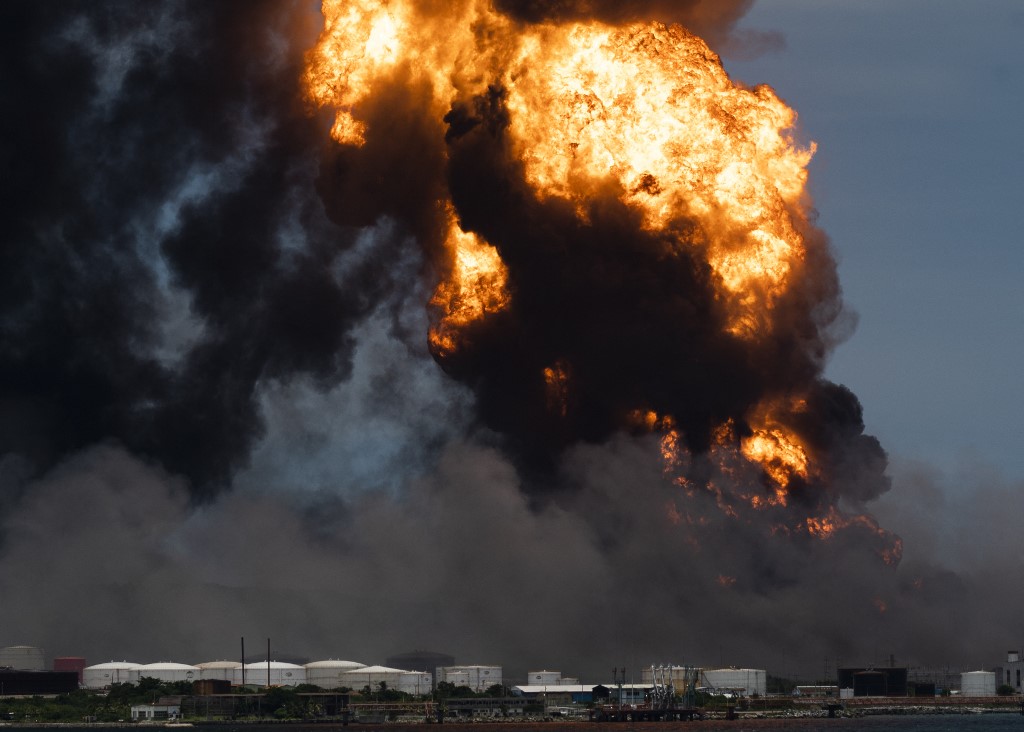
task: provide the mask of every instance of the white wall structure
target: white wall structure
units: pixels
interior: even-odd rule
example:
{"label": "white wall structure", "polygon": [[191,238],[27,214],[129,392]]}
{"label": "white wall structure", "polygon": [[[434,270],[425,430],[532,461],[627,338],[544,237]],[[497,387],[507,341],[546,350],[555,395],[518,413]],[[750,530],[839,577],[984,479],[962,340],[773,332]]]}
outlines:
{"label": "white wall structure", "polygon": [[200,669],[195,666],[185,664],[168,662],[155,663],[140,665],[129,671],[129,679],[131,683],[137,684],[141,678],[153,678],[163,682],[179,682],[186,681],[191,682],[200,678]]}
{"label": "white wall structure", "polygon": [[703,677],[709,687],[725,692],[734,692],[744,696],[751,696],[755,694],[763,697],[766,693],[766,671],[759,669],[742,669],[730,667],[721,669],[707,669],[703,671]]}
{"label": "white wall structure", "polygon": [[118,662],[109,662],[86,667],[82,674],[82,685],[88,689],[100,689],[108,687],[115,683],[132,683],[131,672],[141,664],[126,661]]}
{"label": "white wall structure", "polygon": [[994,672],[986,671],[975,671],[971,672],[966,672],[961,674],[961,695],[975,697],[987,697],[996,695],[996,681]]}
{"label": "white wall structure", "polygon": [[233,679],[234,670],[241,667],[241,663],[236,661],[213,661],[196,664],[199,671],[199,679],[222,680],[231,682]]}
{"label": "white wall structure", "polygon": [[502,666],[474,665],[460,666],[437,667],[435,677],[438,684],[444,682],[451,683],[457,686],[465,686],[477,692],[482,692],[491,686],[502,683]]}
{"label": "white wall structure", "polygon": [[296,664],[273,661],[269,662],[261,661],[240,666],[233,670],[232,683],[238,685],[242,684],[243,667],[246,685],[262,687],[269,686],[296,686],[306,682],[306,671],[304,667]]}
{"label": "white wall structure", "polygon": [[0,668],[9,667],[14,670],[39,671],[46,670],[44,651],[39,648],[31,646],[8,646],[0,649]]}
{"label": "white wall structure", "polygon": [[346,672],[366,667],[366,665],[358,662],[343,660],[328,659],[305,664],[307,683],[329,690],[345,686],[350,686],[350,680],[344,676]]}

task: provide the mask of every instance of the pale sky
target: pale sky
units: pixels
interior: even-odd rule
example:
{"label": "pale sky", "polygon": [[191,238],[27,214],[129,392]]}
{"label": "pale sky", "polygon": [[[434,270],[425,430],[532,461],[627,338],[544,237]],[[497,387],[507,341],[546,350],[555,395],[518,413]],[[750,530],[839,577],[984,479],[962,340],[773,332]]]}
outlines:
{"label": "pale sky", "polygon": [[1024,4],[1018,0],[983,0],[968,3],[927,0],[857,0],[853,2],[810,2],[806,0],[760,0],[742,21],[739,30],[782,33],[785,47],[749,61],[724,59],[731,76],[750,84],[768,83],[798,112],[802,136],[818,144],[809,182],[820,214],[819,224],[833,240],[847,305],[859,315],[859,324],[851,339],[837,350],[827,371],[828,377],[851,388],[862,399],[868,431],[878,436],[894,460],[921,460],[947,472],[974,462],[990,466],[1009,480],[1024,478],[1021,419],[1024,396],[1020,381],[1024,356],[1024,256],[1020,220],[1024,188]]}

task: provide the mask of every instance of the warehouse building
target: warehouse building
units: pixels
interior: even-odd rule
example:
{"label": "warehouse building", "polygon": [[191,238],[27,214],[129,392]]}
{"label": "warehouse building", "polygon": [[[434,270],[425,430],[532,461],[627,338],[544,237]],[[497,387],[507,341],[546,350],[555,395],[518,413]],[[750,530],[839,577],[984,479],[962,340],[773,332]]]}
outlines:
{"label": "warehouse building", "polygon": [[70,671],[61,672],[53,671],[24,671],[0,670],[0,697],[16,695],[38,695],[61,694],[77,690],[79,686],[77,673]]}

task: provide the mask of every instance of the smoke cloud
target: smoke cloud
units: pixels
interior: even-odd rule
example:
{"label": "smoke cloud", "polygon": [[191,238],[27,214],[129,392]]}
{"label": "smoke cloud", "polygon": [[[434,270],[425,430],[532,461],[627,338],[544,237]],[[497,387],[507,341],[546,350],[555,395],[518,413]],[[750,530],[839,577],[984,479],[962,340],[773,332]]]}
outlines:
{"label": "smoke cloud", "polygon": [[[675,222],[693,251],[665,259],[664,242],[608,191],[594,193],[584,222],[567,204],[532,197],[507,142],[508,108],[501,88],[459,99],[443,121],[422,113],[430,94],[399,67],[360,109],[372,133],[359,149],[329,142],[330,120],[309,110],[300,87],[304,57],[323,21],[308,2],[205,3],[170,0],[138,7],[128,3],[4,8],[0,31],[2,136],[5,230],[0,251],[0,608],[1,643],[43,645],[54,655],[200,661],[237,656],[237,636],[271,637],[282,652],[376,662],[395,652],[431,646],[469,662],[552,668],[606,682],[606,668],[666,662],[763,666],[780,673],[818,669],[823,655],[865,658],[867,646],[926,664],[990,657],[1006,644],[995,625],[966,625],[984,607],[1010,624],[1014,597],[997,602],[991,589],[1021,559],[1008,518],[1021,493],[994,476],[978,487],[1007,509],[991,516],[955,504],[948,480],[917,466],[898,466],[892,492],[884,449],[866,433],[857,397],[820,376],[845,317],[827,239],[808,223],[807,275],[777,307],[774,335],[751,346],[726,337],[692,221]],[[739,479],[708,459],[714,425],[733,419],[739,431],[752,403],[798,389],[808,404],[789,423],[821,457],[820,475],[792,488],[794,515],[871,509],[908,543],[899,569],[881,561],[889,536],[869,519],[824,539],[793,531],[775,513],[735,515],[713,491],[686,491],[666,474],[657,437],[629,428],[622,415],[639,408],[674,414],[692,455],[688,475],[709,486]],[[515,296],[509,309],[475,325],[458,353],[435,362],[427,348],[427,300],[448,255],[441,248],[447,195],[464,226],[493,242],[507,264]],[[523,24],[584,18],[676,21],[723,45],[750,2],[536,3],[502,0],[496,7]],[[541,373],[561,358],[573,365],[573,397],[563,418],[553,419]],[[995,541],[981,548],[969,540],[980,525]]]}

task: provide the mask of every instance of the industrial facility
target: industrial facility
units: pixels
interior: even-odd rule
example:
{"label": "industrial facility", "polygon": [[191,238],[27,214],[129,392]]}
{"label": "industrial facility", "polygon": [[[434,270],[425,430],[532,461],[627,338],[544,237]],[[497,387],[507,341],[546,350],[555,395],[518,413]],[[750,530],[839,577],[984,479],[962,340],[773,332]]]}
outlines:
{"label": "industrial facility", "polygon": [[[481,694],[495,687],[510,689],[513,697],[532,703],[575,705],[609,700],[623,704],[643,705],[660,686],[681,694],[687,691],[728,698],[758,698],[768,696],[768,673],[762,669],[736,667],[708,668],[674,665],[637,668],[627,681],[625,669],[616,669],[614,683],[584,683],[557,670],[541,669],[528,671],[524,684],[512,685],[500,665],[454,664],[454,658],[444,654],[418,651],[394,657],[422,667],[437,660],[453,662],[435,666],[433,673],[409,666],[375,665],[333,658],[300,664],[271,659],[248,662],[216,660],[192,664],[170,661],[145,663],[123,660],[87,665],[83,657],[62,656],[52,659],[52,671],[46,669],[46,654],[42,649],[24,644],[0,648],[0,695],[60,693],[78,688],[102,690],[117,684],[138,684],[145,678],[167,683],[192,683],[199,694],[227,694],[234,688],[295,687],[308,684],[326,692],[343,693],[352,690],[381,702],[388,691],[423,697],[434,693],[440,682]],[[986,669],[964,671],[951,669],[929,670],[891,665],[838,668],[834,685],[800,686],[793,690],[793,697],[835,697],[848,699],[882,697],[934,697],[952,694],[980,698],[1023,693],[1024,662],[1019,651],[1009,651],[1003,664]]]}
{"label": "industrial facility", "polygon": [[1024,687],[1022,687],[1022,671],[1024,671],[1024,661],[1022,661],[1020,652],[1015,650],[1007,651],[1007,659],[1004,665],[995,668],[996,680],[997,685],[1003,685],[1010,688],[1014,693],[1019,694],[1024,693]]}

